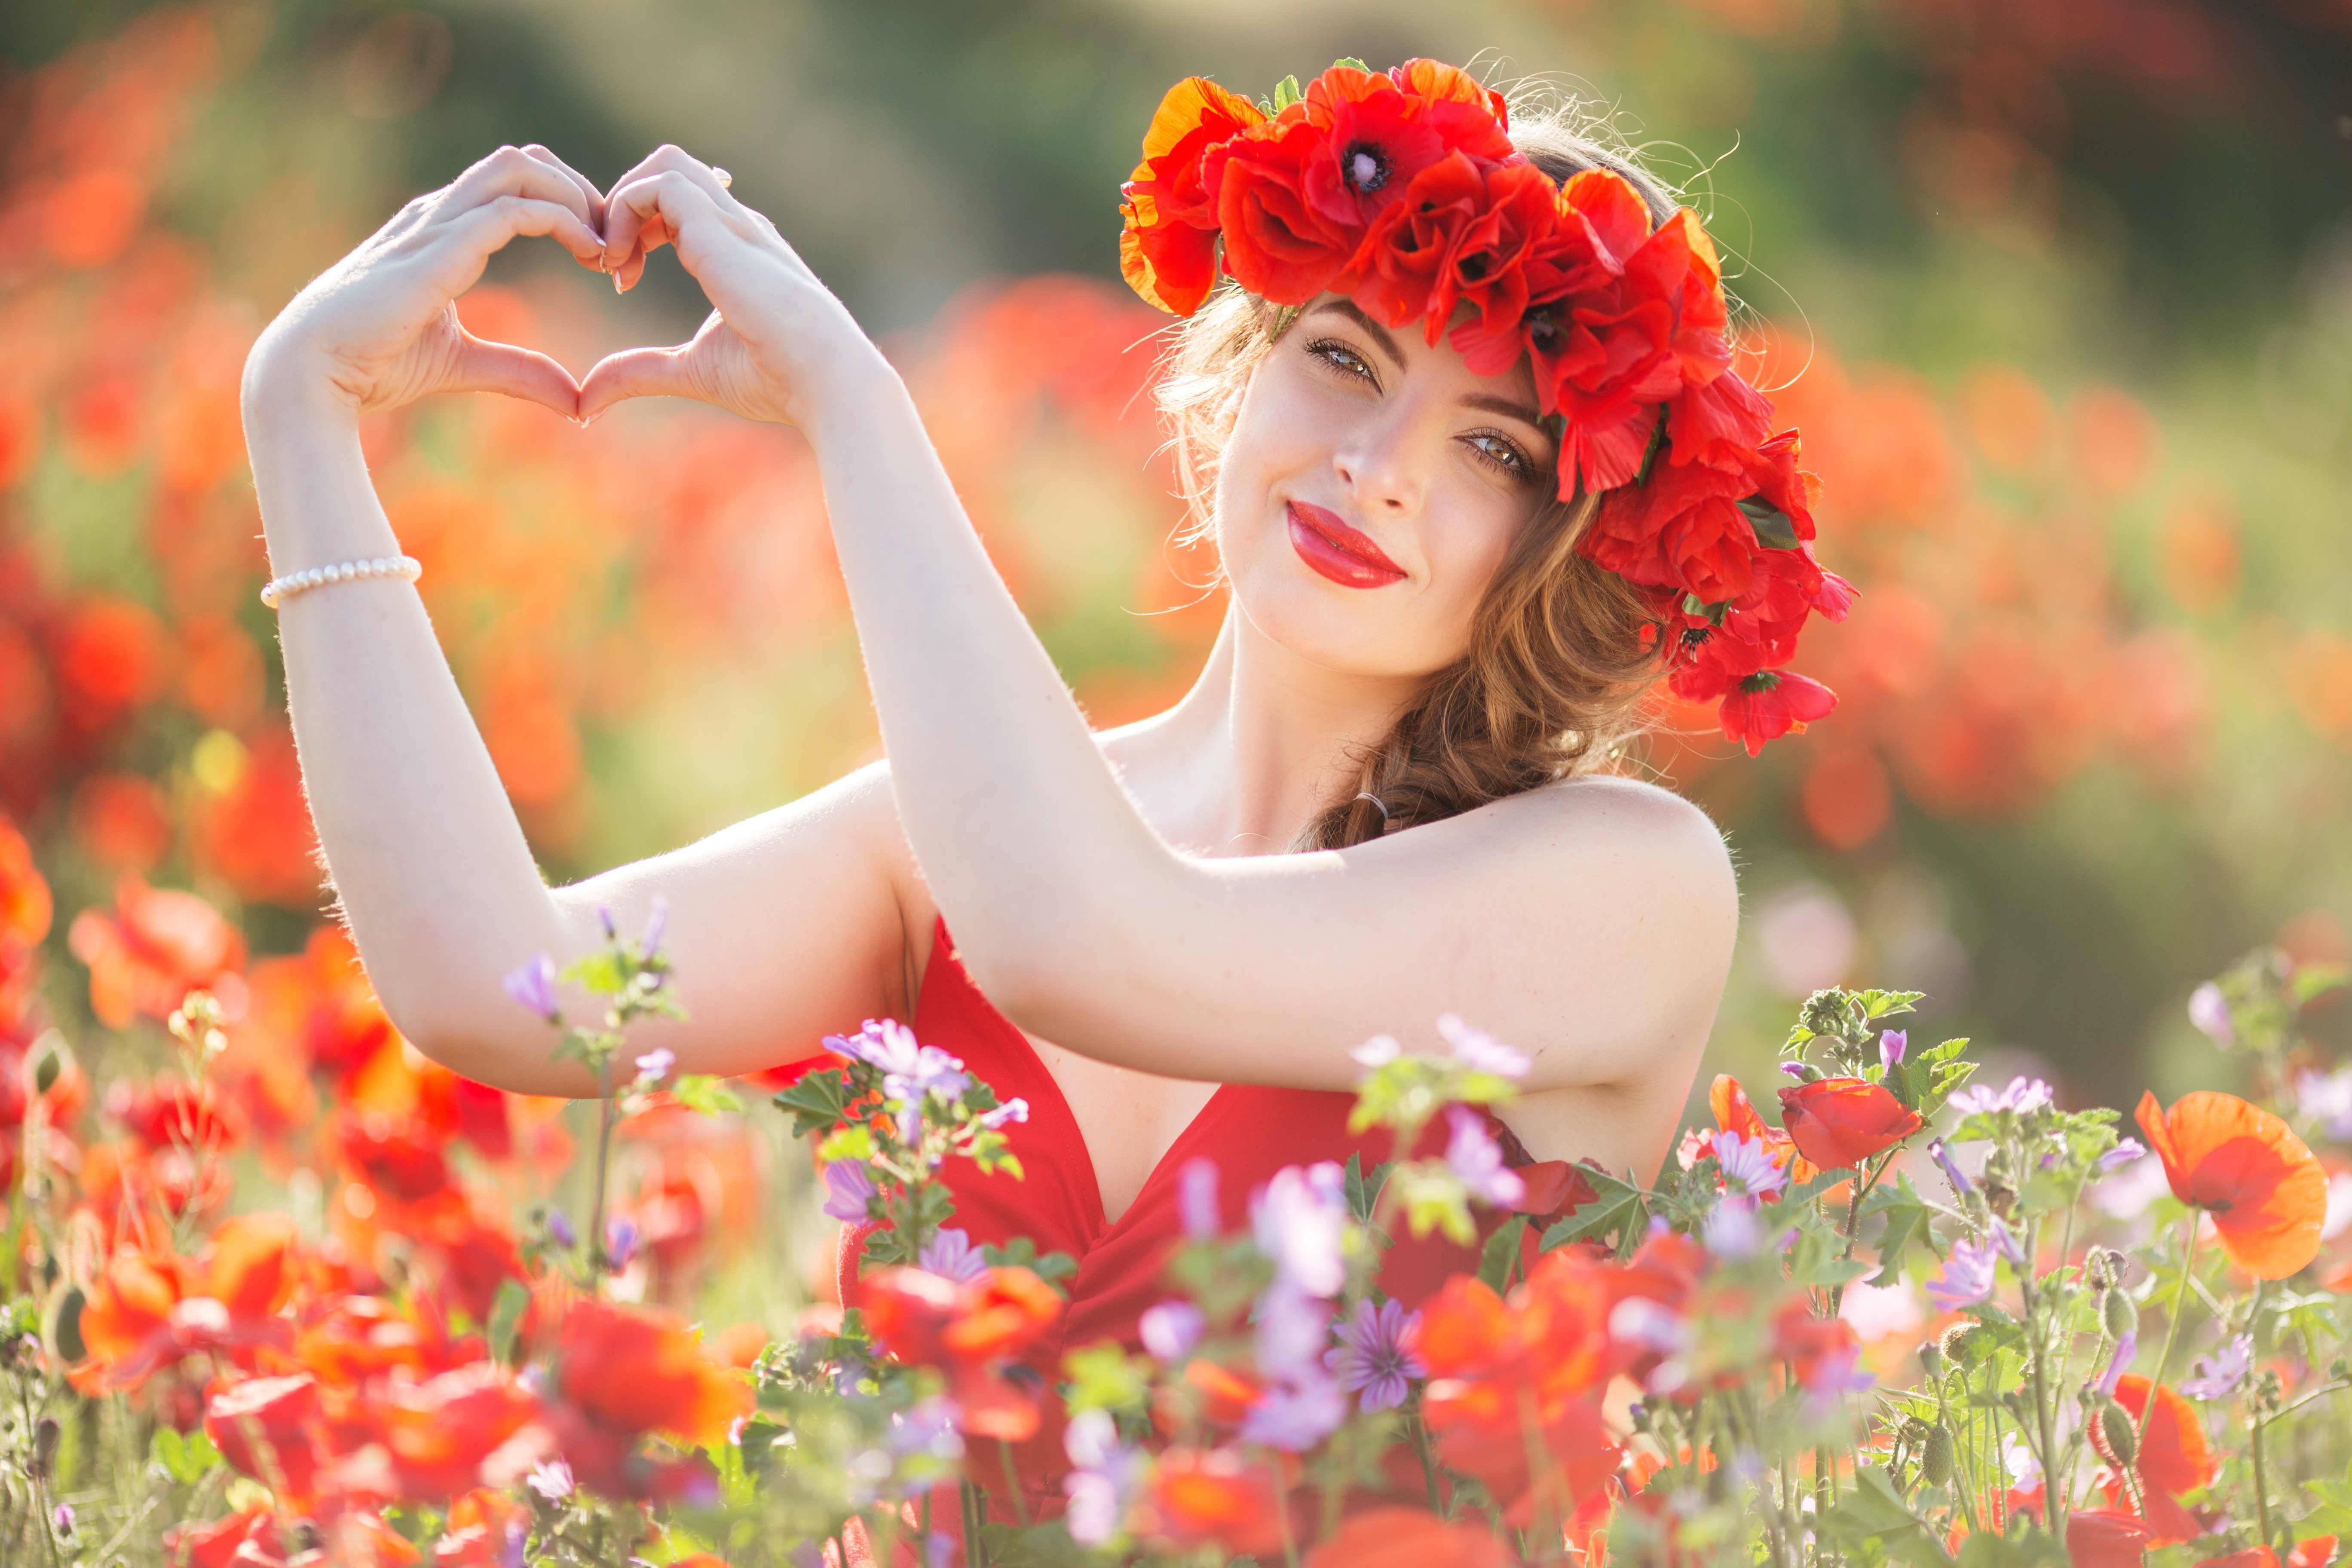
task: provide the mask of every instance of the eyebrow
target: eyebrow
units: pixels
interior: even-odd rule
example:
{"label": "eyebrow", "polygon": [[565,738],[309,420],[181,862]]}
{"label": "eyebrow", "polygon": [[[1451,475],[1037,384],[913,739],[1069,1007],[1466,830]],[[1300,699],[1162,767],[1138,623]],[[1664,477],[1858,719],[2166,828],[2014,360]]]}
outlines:
{"label": "eyebrow", "polygon": [[[1334,299],[1318,305],[1310,315],[1330,311],[1343,314],[1362,329],[1402,373],[1406,369],[1406,359],[1390,331],[1349,299]],[[1460,400],[1465,406],[1517,420],[1534,430],[1544,430],[1539,412],[1527,405],[1491,394],[1469,393]]]}

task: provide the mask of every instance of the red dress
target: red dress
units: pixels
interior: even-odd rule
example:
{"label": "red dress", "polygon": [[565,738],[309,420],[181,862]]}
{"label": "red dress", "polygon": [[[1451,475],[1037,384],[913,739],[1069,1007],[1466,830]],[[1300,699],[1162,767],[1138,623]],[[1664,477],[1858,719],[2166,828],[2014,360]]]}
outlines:
{"label": "red dress", "polygon": [[[1171,1294],[1161,1278],[1166,1258],[1184,1236],[1179,1211],[1179,1173],[1198,1157],[1215,1163],[1223,1224],[1229,1232],[1247,1226],[1249,1196],[1283,1167],[1360,1156],[1365,1172],[1394,1155],[1388,1130],[1347,1131],[1353,1094],[1242,1085],[1221,1085],[1162,1156],[1129,1208],[1115,1221],[1106,1221],[1092,1161],[1072,1110],[1026,1037],[985,999],[957,959],[943,921],[938,924],[912,1026],[917,1039],[957,1057],[1002,1100],[1025,1099],[1029,1120],[1005,1128],[1026,1179],[983,1175],[969,1161],[950,1161],[941,1173],[957,1204],[951,1225],[966,1230],[975,1247],[1030,1237],[1040,1253],[1061,1251],[1079,1260],[1062,1325],[1028,1359],[1050,1388],[1058,1380],[1064,1350],[1109,1340],[1138,1349],[1140,1314]],[[1411,1309],[1433,1293],[1448,1276],[1475,1269],[1475,1252],[1434,1236],[1417,1241],[1401,1234],[1384,1259],[1380,1286]],[[1062,1510],[1061,1477],[1066,1473],[1056,1401],[1049,1399],[1043,1430],[1014,1451],[1030,1518],[1055,1517]],[[845,1229],[836,1266],[845,1305],[857,1303],[856,1258],[865,1229]],[[976,1480],[1003,1499],[1005,1479],[995,1457],[975,1452],[968,1462]],[[1506,1153],[1526,1160],[1510,1139]]]}

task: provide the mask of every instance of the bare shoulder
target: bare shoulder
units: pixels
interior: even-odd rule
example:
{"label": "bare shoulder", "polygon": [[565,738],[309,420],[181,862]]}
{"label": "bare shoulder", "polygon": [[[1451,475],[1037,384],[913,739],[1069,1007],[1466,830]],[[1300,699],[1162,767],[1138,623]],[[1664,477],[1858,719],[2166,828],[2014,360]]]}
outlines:
{"label": "bare shoulder", "polygon": [[1660,881],[1678,893],[1718,895],[1737,916],[1737,881],[1730,852],[1720,829],[1703,809],[1682,795],[1643,781],[1611,775],[1588,775],[1547,785],[1494,803],[1471,816],[1487,819],[1486,828],[1517,855],[1536,855],[1572,861],[1581,869]]}

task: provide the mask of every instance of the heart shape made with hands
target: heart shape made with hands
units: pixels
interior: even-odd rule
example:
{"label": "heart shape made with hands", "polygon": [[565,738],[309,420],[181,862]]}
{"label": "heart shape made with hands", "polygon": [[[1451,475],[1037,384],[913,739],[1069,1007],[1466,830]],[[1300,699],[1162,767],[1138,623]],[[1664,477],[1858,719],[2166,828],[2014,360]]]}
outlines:
{"label": "heart shape made with hands", "polygon": [[[474,335],[458,318],[455,324],[463,342],[464,370],[446,389],[494,392],[538,403],[584,426],[615,403],[636,397],[677,395],[716,404],[755,417],[773,416],[741,405],[742,399],[728,395],[725,359],[733,335],[716,308],[698,332],[684,343],[632,347],[606,354],[581,378],[543,351]],[[640,280],[652,251],[677,242],[677,227],[657,204],[644,211],[626,202],[616,208],[611,199],[639,174],[636,171],[592,201],[589,229],[608,246],[604,256],[593,259],[574,254],[579,264],[610,278],[616,293],[625,293]],[[698,165],[678,153],[675,161],[690,166],[722,193],[733,180],[724,168]],[[611,247],[616,238],[623,244],[616,258]]]}

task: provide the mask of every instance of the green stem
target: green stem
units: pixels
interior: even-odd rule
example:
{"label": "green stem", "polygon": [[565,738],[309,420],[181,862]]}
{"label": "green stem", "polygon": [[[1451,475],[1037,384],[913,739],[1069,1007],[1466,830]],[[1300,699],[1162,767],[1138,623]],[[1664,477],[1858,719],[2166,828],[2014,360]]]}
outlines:
{"label": "green stem", "polygon": [[1030,1523],[1024,1491],[1020,1483],[1012,1444],[1000,1436],[998,1443],[1001,1461],[1012,1497],[1016,1523],[1025,1529]]}
{"label": "green stem", "polygon": [[1417,1404],[1410,1415],[1410,1430],[1422,1468],[1431,1511],[1442,1519],[1447,1516],[1447,1510],[1442,1503],[1436,1470],[1427,1428]]}
{"label": "green stem", "polygon": [[2163,1384],[2176,1346],[2200,1237],[2200,1211],[2192,1209],[2185,1219],[2188,1233],[2179,1283],[2163,1345],[2151,1385],[2135,1430],[2136,1447],[2144,1442],[2147,1423],[2157,1405],[2156,1388]]}
{"label": "green stem", "polygon": [[601,1295],[604,1276],[609,1272],[611,1262],[604,1228],[609,1149],[614,1123],[614,1108],[610,1051],[599,1058],[598,1072],[600,1123],[593,1175],[589,1253],[595,1268],[594,1289]]}
{"label": "green stem", "polygon": [[2027,1352],[2032,1377],[2034,1415],[2033,1432],[2028,1442],[2038,1442],[2037,1458],[2045,1480],[2045,1497],[2058,1497],[2059,1472],[2057,1468],[2050,1384],[2047,1373],[2048,1330],[2036,1310],[2035,1270],[2041,1220],[2037,1217],[2029,1225],[2021,1243],[2026,1261],[2017,1268],[2025,1314]]}
{"label": "green stem", "polygon": [[1286,1481],[1282,1472],[1281,1457],[1277,1451],[1269,1458],[1269,1465],[1273,1479],[1277,1521],[1280,1528],[1284,1559],[1286,1568],[1300,1568],[1300,1560],[1291,1523]]}

